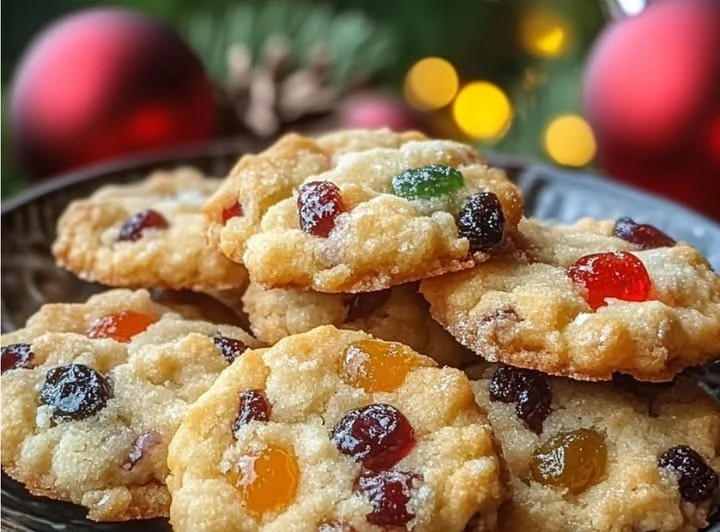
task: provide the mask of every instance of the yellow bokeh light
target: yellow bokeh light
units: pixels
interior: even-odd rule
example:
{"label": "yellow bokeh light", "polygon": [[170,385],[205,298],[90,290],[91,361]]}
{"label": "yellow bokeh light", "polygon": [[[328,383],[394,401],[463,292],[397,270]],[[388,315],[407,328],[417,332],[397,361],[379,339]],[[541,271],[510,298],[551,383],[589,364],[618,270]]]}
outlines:
{"label": "yellow bokeh light", "polygon": [[422,110],[433,110],[443,107],[451,102],[458,90],[459,82],[456,70],[447,60],[439,57],[428,57],[416,62],[406,75],[404,87],[405,97],[412,106]]}
{"label": "yellow bokeh light", "polygon": [[512,118],[512,108],[509,99],[501,89],[492,83],[481,81],[475,81],[462,88],[453,105],[453,117],[459,128],[466,134],[479,140],[495,140],[501,137],[507,130]]}
{"label": "yellow bokeh light", "polygon": [[591,162],[596,152],[596,145],[593,133],[587,122],[581,116],[568,114],[557,117],[550,122],[545,133],[545,147],[550,157],[556,162],[562,165],[576,167],[582,167]]}
{"label": "yellow bokeh light", "polygon": [[555,13],[545,9],[537,8],[530,10],[523,15],[520,24],[520,40],[525,50],[534,55],[547,58],[559,56],[566,48],[568,39],[568,30],[567,25],[563,19]]}

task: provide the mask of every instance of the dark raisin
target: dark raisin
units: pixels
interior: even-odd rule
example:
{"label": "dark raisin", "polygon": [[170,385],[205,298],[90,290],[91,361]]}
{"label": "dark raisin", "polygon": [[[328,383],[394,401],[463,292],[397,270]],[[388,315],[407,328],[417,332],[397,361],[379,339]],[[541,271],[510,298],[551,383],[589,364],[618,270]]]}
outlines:
{"label": "dark raisin", "polygon": [[135,241],[139,240],[146,229],[165,229],[169,227],[168,221],[162,214],[152,209],[148,209],[134,214],[124,222],[120,229],[117,239],[120,241]]}
{"label": "dark raisin", "polygon": [[421,167],[409,169],[393,177],[391,183],[393,194],[410,200],[421,199],[430,199],[456,192],[464,186],[464,178],[461,172],[452,167],[442,165],[433,164]]}
{"label": "dark raisin", "polygon": [[339,421],[332,431],[331,439],[340,452],[351,457],[354,461],[362,463],[365,468],[372,470],[388,469],[397,463],[411,451],[415,444],[415,437],[413,428],[405,416],[398,410],[392,406],[385,404],[373,404],[367,406],[351,410]]}
{"label": "dark raisin", "polygon": [[677,476],[680,494],[686,501],[699,502],[708,499],[713,495],[718,485],[718,475],[707,463],[701,455],[688,446],[680,445],[669,449],[659,457],[659,466],[668,470]]}
{"label": "dark raisin", "polygon": [[405,472],[392,470],[375,473],[364,471],[357,480],[357,490],[367,497],[373,509],[366,517],[368,522],[379,526],[390,526],[404,527],[415,515],[409,511],[408,507],[414,485],[419,479],[417,475]]}
{"label": "dark raisin", "polygon": [[297,201],[300,227],[305,233],[320,237],[327,237],[335,226],[335,218],[345,211],[340,190],[336,185],[330,182],[321,181],[306,183],[300,188]]}
{"label": "dark raisin", "polygon": [[504,227],[505,219],[501,204],[497,196],[490,192],[482,192],[469,197],[466,203],[459,212],[458,220],[459,236],[469,239],[471,253],[488,251],[502,244],[504,237]]}
{"label": "dark raisin", "polygon": [[231,363],[249,348],[242,341],[222,335],[218,333],[212,338],[215,345],[220,351],[225,359],[230,363]]}
{"label": "dark raisin", "polygon": [[222,221],[224,225],[229,219],[234,217],[243,216],[244,213],[241,204],[237,201],[228,207],[222,209]]}
{"label": "dark raisin", "polygon": [[672,247],[677,242],[668,235],[652,225],[648,224],[638,224],[629,217],[622,217],[617,220],[614,227],[614,235],[637,246],[640,249],[649,249],[661,247]]}
{"label": "dark raisin", "polygon": [[240,404],[237,416],[233,424],[233,434],[236,434],[245,425],[253,421],[266,422],[270,420],[272,408],[271,405],[262,391],[256,390],[248,390],[241,393],[240,398]]}
{"label": "dark raisin", "polygon": [[350,295],[346,300],[347,312],[346,322],[350,322],[367,317],[372,313],[384,305],[388,300],[390,296],[390,290],[383,290],[381,291],[362,293]]}
{"label": "dark raisin", "polygon": [[334,521],[326,521],[318,525],[316,532],[357,532],[356,528],[350,524],[344,521],[332,520]]}
{"label": "dark raisin", "polygon": [[24,368],[33,368],[33,363],[34,355],[32,351],[31,344],[21,343],[17,343],[2,347],[1,354],[1,374],[13,369]]}
{"label": "dark raisin", "polygon": [[156,431],[149,431],[138,436],[133,443],[125,461],[122,465],[122,468],[126,470],[131,470],[149,450],[162,442],[162,434]]}
{"label": "dark raisin", "polygon": [[41,402],[54,407],[53,418],[62,419],[80,420],[91,416],[102,410],[106,406],[108,399],[112,397],[112,388],[110,383],[102,374],[91,368],[81,364],[72,364],[54,368],[48,371],[40,396]]}
{"label": "dark raisin", "polygon": [[508,403],[515,403],[516,415],[523,420],[527,428],[538,434],[542,433],[543,423],[551,411],[552,391],[540,372],[513,367],[500,364],[494,373],[490,383],[490,400]]}

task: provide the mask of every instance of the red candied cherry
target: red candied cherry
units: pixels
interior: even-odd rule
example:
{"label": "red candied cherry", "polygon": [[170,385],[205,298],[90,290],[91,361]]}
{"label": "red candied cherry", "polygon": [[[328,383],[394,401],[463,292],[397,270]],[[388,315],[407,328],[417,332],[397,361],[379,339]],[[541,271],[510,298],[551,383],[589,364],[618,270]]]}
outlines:
{"label": "red candied cherry", "polygon": [[354,461],[362,463],[365,468],[375,471],[392,467],[408,454],[415,445],[415,438],[414,431],[410,423],[402,413],[391,405],[383,404],[373,404],[351,410],[339,421],[332,431],[331,439],[340,452],[351,457]]}
{"label": "red candied cherry", "polygon": [[320,237],[327,237],[334,228],[336,217],[345,211],[340,190],[334,183],[324,181],[306,183],[300,188],[297,200],[300,228],[306,233]]}
{"label": "red candied cherry", "polygon": [[222,221],[224,225],[228,220],[234,217],[244,216],[242,205],[237,201],[228,207],[223,208],[222,213]]}
{"label": "red candied cherry", "polygon": [[149,209],[139,212],[133,215],[124,222],[119,231],[117,241],[138,241],[142,236],[144,231],[148,229],[165,229],[169,227],[167,219],[160,213],[152,209]]}
{"label": "red candied cherry", "polygon": [[614,226],[614,235],[637,246],[640,249],[649,249],[661,247],[670,247],[674,246],[676,242],[671,237],[654,226],[649,224],[638,224],[629,217],[622,217],[617,220]]}
{"label": "red candied cherry", "polygon": [[2,347],[1,354],[1,365],[2,363],[1,373],[3,374],[9,370],[21,368],[32,368],[33,364],[34,354],[32,350],[31,344],[23,343],[17,343]]}
{"label": "red candied cherry", "polygon": [[628,301],[645,301],[649,299],[652,287],[652,283],[644,264],[634,255],[624,252],[610,252],[588,255],[580,258],[567,270],[567,274],[573,282],[584,287],[586,291],[586,301],[593,310],[605,305],[608,298],[613,298]]}
{"label": "red candied cherry", "polygon": [[405,527],[415,516],[407,507],[411,497],[414,483],[419,479],[418,475],[405,472],[392,470],[375,473],[369,472],[363,472],[357,480],[357,490],[367,497],[373,509],[366,517],[369,523],[383,527]]}

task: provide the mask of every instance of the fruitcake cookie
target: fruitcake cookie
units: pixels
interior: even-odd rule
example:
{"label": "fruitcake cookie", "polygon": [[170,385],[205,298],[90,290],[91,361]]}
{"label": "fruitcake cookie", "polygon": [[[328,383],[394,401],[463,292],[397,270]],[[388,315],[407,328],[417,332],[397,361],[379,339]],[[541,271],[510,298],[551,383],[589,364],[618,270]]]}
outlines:
{"label": "fruitcake cookie", "polygon": [[640,380],[655,381],[669,380],[685,367],[703,364],[720,355],[720,278],[697,251],[685,244],[677,243],[654,228],[636,224],[628,219],[620,219],[618,223],[583,220],[571,226],[547,226],[531,220],[521,222],[515,254],[497,258],[472,270],[421,282],[421,292],[430,303],[432,315],[460,342],[486,359],[584,380],[609,380],[615,371],[630,374]]}
{"label": "fruitcake cookie", "polygon": [[27,328],[2,336],[1,418],[3,471],[26,485],[32,493],[87,506],[91,520],[112,521],[167,515],[170,499],[165,483],[167,447],[188,406],[211,385],[218,374],[248,346],[258,346],[257,342],[240,328],[187,319],[152,301],[146,291],[117,290],[94,296],[83,304],[48,304],[28,320]]}
{"label": "fruitcake cookie", "polygon": [[203,203],[219,184],[219,180],[206,178],[193,169],[181,168],[170,172],[157,172],[139,183],[128,185],[109,185],[101,188],[88,198],[73,202],[59,219],[56,240],[52,249],[59,265],[85,279],[113,286],[183,289],[211,291],[245,287],[247,280],[247,273],[243,266],[234,263],[206,243],[207,224],[202,211]]}
{"label": "fruitcake cookie", "polygon": [[402,343],[421,353],[428,355],[441,365],[460,367],[476,361],[476,356],[460,344],[431,318],[427,304],[418,291],[417,283],[393,287],[383,291],[358,294],[325,294],[316,292],[285,289],[273,289],[265,290],[251,283],[243,298],[243,310],[248,316],[252,333],[261,341],[272,344],[287,336],[306,332],[321,325],[331,325],[347,329],[362,330],[380,339]]}
{"label": "fruitcake cookie", "polygon": [[249,154],[242,157],[216,192],[206,203],[204,209],[209,222],[208,236],[210,243],[222,250],[225,255],[237,262],[241,263],[247,239],[258,230],[262,218],[269,207],[281,200],[292,196],[293,192],[307,177],[325,172],[334,166],[337,158],[344,153],[361,151],[377,148],[396,148],[411,140],[421,140],[426,137],[416,132],[395,133],[387,129],[373,130],[347,130],[325,135],[315,139],[294,134],[287,134],[266,150],[258,154]]}
{"label": "fruitcake cookie", "polygon": [[471,519],[485,530],[493,530],[498,506],[507,494],[489,423],[475,402],[466,375],[453,368],[437,368],[434,362],[403,345],[377,340],[364,333],[325,326],[283,339],[271,348],[248,351],[222,373],[211,389],[192,406],[170,446],[168,485],[172,493],[171,522],[177,532],[357,530],[361,532],[394,529],[460,532]]}
{"label": "fruitcake cookie", "polygon": [[467,370],[471,377],[481,377],[472,383],[478,403],[485,408],[508,465],[514,495],[512,500],[500,510],[499,530],[531,532],[670,531],[695,531],[703,528],[720,501],[717,473],[720,469],[720,407],[695,384],[680,377],[675,384],[641,383],[622,375],[613,384],[580,382],[558,377],[548,377],[531,370],[485,365]]}

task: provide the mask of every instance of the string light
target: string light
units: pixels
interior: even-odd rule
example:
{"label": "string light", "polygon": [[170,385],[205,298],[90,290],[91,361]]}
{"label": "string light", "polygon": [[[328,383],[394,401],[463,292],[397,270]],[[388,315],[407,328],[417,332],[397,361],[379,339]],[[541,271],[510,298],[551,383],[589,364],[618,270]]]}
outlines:
{"label": "string light", "polygon": [[475,81],[462,88],[454,102],[452,111],[455,122],[464,133],[479,140],[498,140],[507,130],[512,118],[512,109],[510,101],[504,92],[494,84],[483,81]]}
{"label": "string light", "polygon": [[562,165],[576,167],[581,167],[590,163],[596,152],[595,138],[589,125],[583,118],[577,115],[568,114],[559,116],[552,120],[545,131],[545,147],[550,157],[556,162]]}
{"label": "string light", "polygon": [[412,106],[421,110],[434,110],[445,106],[451,102],[457,93],[459,82],[457,72],[451,63],[441,57],[427,57],[415,63],[407,73],[404,86],[405,97]]}
{"label": "string light", "polygon": [[534,8],[525,13],[520,22],[520,40],[525,50],[534,55],[545,58],[556,57],[563,53],[567,46],[569,32],[565,20],[552,11],[540,8]]}

